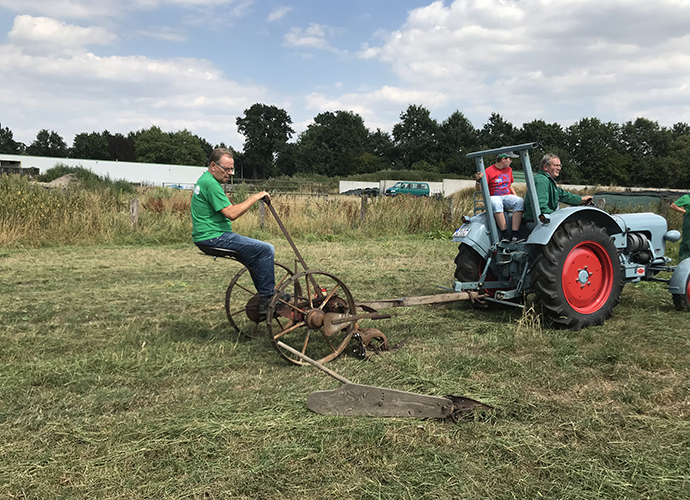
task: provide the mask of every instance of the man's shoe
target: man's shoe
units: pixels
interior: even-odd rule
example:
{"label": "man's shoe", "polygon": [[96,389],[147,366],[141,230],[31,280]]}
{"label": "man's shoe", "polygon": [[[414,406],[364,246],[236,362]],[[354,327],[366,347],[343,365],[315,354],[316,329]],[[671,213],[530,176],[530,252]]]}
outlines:
{"label": "man's shoe", "polygon": [[267,316],[268,309],[272,296],[259,296],[258,311],[259,315],[258,318],[258,322],[262,322],[262,321],[266,320]]}
{"label": "man's shoe", "polygon": [[[266,297],[260,297],[258,306],[259,316],[258,321],[261,322],[266,320],[268,315],[268,308],[273,296]],[[283,307],[291,300],[292,296],[287,293],[282,293],[278,298],[275,309],[277,311]]]}
{"label": "man's shoe", "polygon": [[516,243],[520,243],[526,241],[524,238],[520,238],[516,236],[514,236],[511,241],[511,242],[515,244]]}

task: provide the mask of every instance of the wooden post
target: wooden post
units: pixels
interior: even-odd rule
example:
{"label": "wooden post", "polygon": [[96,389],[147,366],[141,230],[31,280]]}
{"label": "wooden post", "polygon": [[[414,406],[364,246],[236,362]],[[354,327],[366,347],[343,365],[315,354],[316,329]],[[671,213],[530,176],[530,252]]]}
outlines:
{"label": "wooden post", "polygon": [[139,201],[136,197],[130,200],[129,209],[130,207],[130,219],[132,226],[132,230],[137,230],[138,224],[138,219]]}
{"label": "wooden post", "polygon": [[447,198],[448,209],[446,213],[446,223],[448,223],[452,222],[453,218],[453,210],[454,208],[453,199],[452,195]]}
{"label": "wooden post", "polygon": [[265,220],[265,204],[263,200],[260,200],[259,210],[260,214],[260,226],[261,230],[264,230]]}
{"label": "wooden post", "polygon": [[361,220],[364,221],[366,217],[367,206],[368,202],[368,195],[362,195],[361,199],[361,203],[360,216]]}

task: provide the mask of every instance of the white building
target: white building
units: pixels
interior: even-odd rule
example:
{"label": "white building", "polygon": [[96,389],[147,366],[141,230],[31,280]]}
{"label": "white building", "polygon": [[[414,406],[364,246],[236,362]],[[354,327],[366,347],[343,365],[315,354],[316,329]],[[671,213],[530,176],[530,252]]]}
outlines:
{"label": "white building", "polygon": [[0,160],[2,164],[17,165],[24,169],[34,167],[39,169],[42,174],[59,164],[75,167],[83,167],[102,177],[108,176],[112,180],[118,180],[123,179],[131,183],[156,186],[173,185],[192,188],[206,167],[202,166],[193,166],[171,165],[129,162],[43,157],[4,154],[0,152]]}

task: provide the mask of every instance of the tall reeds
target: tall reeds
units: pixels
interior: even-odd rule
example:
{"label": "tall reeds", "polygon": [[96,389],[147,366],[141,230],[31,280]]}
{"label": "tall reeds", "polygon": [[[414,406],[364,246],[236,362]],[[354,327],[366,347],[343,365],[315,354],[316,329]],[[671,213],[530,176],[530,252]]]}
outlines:
{"label": "tall reeds", "polygon": [[[146,244],[191,242],[190,192],[161,188],[139,188],[135,195],[106,189],[84,189],[78,185],[49,189],[18,176],[1,176],[0,181],[0,247],[36,247],[58,245],[101,244]],[[341,196],[298,196],[276,195],[271,202],[291,235],[297,238],[330,240],[344,238],[372,237],[452,231],[458,223],[459,217],[467,212],[468,196],[460,193],[451,200],[405,197],[368,199],[363,203],[361,198]],[[234,229],[242,234],[268,237],[283,235],[268,209],[261,211],[256,204],[251,211],[233,223]],[[137,228],[133,228],[130,220],[129,201],[134,195],[139,199],[139,212]],[[235,193],[235,203],[245,197],[243,193]]]}

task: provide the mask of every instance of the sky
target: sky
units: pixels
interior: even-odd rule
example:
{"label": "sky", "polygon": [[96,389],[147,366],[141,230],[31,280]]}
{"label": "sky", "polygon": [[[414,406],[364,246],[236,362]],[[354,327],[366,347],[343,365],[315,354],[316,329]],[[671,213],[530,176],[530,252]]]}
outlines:
{"label": "sky", "polygon": [[410,104],[423,105],[439,123],[458,110],[480,128],[494,111],[516,126],[537,119],[566,127],[587,116],[622,124],[642,116],[667,127],[679,122],[690,123],[690,0],[425,0],[0,0],[0,124],[13,132],[15,140],[30,144],[40,129],[56,130],[70,145],[77,133],[106,130],[123,133],[157,126],[170,132],[186,129],[215,145],[223,142],[241,151],[245,139],[238,133],[235,120],[255,102],[284,108],[292,119],[296,138],[320,112],[344,110],[360,114],[369,129],[390,132]]}

